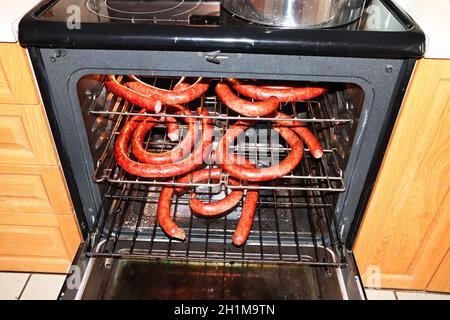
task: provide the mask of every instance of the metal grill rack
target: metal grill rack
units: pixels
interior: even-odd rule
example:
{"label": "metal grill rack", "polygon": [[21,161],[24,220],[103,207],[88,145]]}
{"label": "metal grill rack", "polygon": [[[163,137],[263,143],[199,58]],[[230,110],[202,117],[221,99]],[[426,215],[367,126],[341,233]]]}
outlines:
{"label": "metal grill rack", "polygon": [[[138,257],[143,258],[219,262],[304,264],[322,266],[339,266],[345,264],[342,242],[337,232],[333,215],[333,206],[330,198],[319,193],[288,190],[260,190],[260,199],[249,239],[243,247],[238,248],[231,244],[231,238],[239,220],[241,204],[230,214],[219,219],[210,219],[198,218],[191,214],[188,203],[189,199],[188,195],[173,197],[172,208],[176,223],[185,230],[187,237],[185,242],[169,239],[158,225],[156,214],[160,187],[132,184],[108,184],[104,199],[105,203],[97,217],[91,242],[90,256],[118,257]],[[207,192],[203,187],[203,197],[213,201],[221,193]]]}
{"label": "metal grill rack", "polygon": [[[113,150],[115,138],[118,134],[123,123],[133,115],[139,115],[140,108],[100,89],[88,111],[100,117],[107,117],[111,122],[111,129],[108,136],[104,141],[104,146],[98,161],[94,176],[96,182],[143,184],[158,186],[172,185],[179,186],[208,186],[212,187],[221,185],[230,189],[242,188],[249,189],[285,189],[336,192],[345,191],[343,172],[340,168],[336,148],[325,148],[323,158],[319,160],[314,159],[306,147],[303,159],[299,167],[303,167],[304,174],[300,174],[300,168],[274,182],[262,183],[257,186],[250,186],[242,180],[239,186],[228,185],[228,175],[224,171],[221,180],[198,184],[186,183],[175,183],[176,177],[172,179],[144,179],[129,175],[115,163]],[[330,130],[335,126],[342,125],[353,121],[350,116],[343,118],[338,116],[329,104],[318,101],[307,101],[298,103],[280,104],[280,111],[289,114],[293,114],[297,120],[309,125],[314,132],[326,145],[331,145],[326,141],[331,134],[326,134],[325,131]],[[284,120],[280,118],[258,118],[244,117],[236,114],[219,101],[215,95],[208,95],[209,91],[204,98],[189,104],[191,109],[203,105],[209,110],[210,114],[209,118],[213,119],[216,136],[220,136],[237,120],[257,120],[260,129],[271,129],[271,120]],[[260,166],[269,165],[263,161],[273,159],[274,154],[281,160],[289,154],[291,148],[283,142],[275,144],[270,144],[270,135],[262,143],[258,142],[241,146],[234,145],[231,149],[234,153],[244,154],[253,162]],[[159,136],[152,131],[145,143],[148,151],[159,152],[170,150],[179,143],[179,141],[170,141],[164,132]],[[161,86],[172,87],[177,81],[173,78],[155,78],[154,84],[158,86],[158,81],[162,81]],[[180,123],[180,142],[186,132],[186,127]],[[168,115],[164,112],[157,114],[145,114],[149,116],[163,116]],[[193,115],[192,118],[204,118],[204,116]],[[187,117],[182,115],[169,115],[173,117]],[[161,128],[156,127],[155,131]]]}

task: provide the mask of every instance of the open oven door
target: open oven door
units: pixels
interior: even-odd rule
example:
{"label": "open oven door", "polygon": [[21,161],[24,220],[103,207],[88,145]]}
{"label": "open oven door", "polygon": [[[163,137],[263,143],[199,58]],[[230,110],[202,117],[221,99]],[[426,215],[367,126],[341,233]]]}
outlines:
{"label": "open oven door", "polygon": [[[59,298],[63,300],[82,299],[94,300],[99,299],[155,299],[186,300],[190,299],[227,300],[358,300],[365,299],[365,294],[352,253],[348,251],[346,259],[347,265],[339,267],[281,264],[222,263],[177,261],[133,258],[88,257],[84,254],[85,246],[82,246],[67,278]],[[328,252],[330,258],[334,259],[333,254]]]}

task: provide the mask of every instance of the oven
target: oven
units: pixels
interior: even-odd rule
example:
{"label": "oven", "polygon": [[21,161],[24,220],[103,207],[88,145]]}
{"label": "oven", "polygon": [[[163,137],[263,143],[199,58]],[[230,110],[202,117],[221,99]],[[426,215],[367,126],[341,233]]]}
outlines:
{"label": "oven", "polygon": [[[352,247],[388,141],[416,60],[423,54],[424,36],[415,23],[390,1],[368,1],[358,19],[340,28],[306,30],[248,24],[224,10],[217,1],[170,2],[178,12],[165,20],[157,14],[170,11],[157,2],[148,1],[139,19],[120,9],[136,10],[137,2],[52,0],[41,3],[20,22],[20,40],[28,48],[49,118],[84,240],[68,276],[60,299],[364,299],[364,292],[352,253]],[[159,178],[136,175],[118,161],[117,142],[123,134],[124,127],[138,117],[162,119],[144,134],[141,147],[152,154],[169,152],[187,138],[191,121],[206,131],[204,123],[210,123],[212,132],[211,149],[217,151],[224,135],[240,122],[250,123],[226,151],[245,159],[258,168],[267,168],[281,163],[303,149],[302,160],[288,172],[266,181],[250,182],[235,176],[213,157],[203,158],[187,176],[200,169],[210,173],[201,182],[175,175]],[[243,115],[221,99],[216,91],[218,84],[231,83],[231,78],[250,84],[272,87],[321,87],[322,94],[296,101],[277,103],[275,112],[262,116]],[[207,90],[184,105],[191,113],[170,112],[170,106],[162,105],[161,110],[141,112],[142,106],[111,90],[106,84],[113,78],[120,87],[132,81],[170,91],[181,81],[192,85],[199,77],[210,85]],[[292,116],[317,137],[323,149],[323,157],[315,158],[312,148],[304,143],[294,148],[276,129]],[[206,204],[216,202],[237,192],[244,194],[233,208],[218,217],[206,217],[193,213],[191,206],[193,195]],[[174,188],[185,190],[170,197],[171,218],[184,232],[184,239],[171,238],[163,229],[158,215],[162,191]],[[233,244],[233,236],[239,224],[247,199],[252,193],[258,196],[249,235],[243,245]],[[81,12],[81,28],[68,28],[69,5],[76,5]],[[383,9],[381,30],[367,30],[374,13]],[[168,127],[169,116],[177,125],[177,137],[170,137]],[[139,162],[127,146],[125,152],[134,163]],[[244,95],[234,92],[238,99],[253,101]],[[207,113],[195,113],[199,107]]]}

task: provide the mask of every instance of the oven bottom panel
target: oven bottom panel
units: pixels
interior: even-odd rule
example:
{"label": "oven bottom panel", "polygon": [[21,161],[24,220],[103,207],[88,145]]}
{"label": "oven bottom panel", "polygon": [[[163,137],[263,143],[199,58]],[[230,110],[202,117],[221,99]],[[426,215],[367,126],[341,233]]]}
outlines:
{"label": "oven bottom panel", "polygon": [[[339,267],[273,263],[243,263],[175,260],[127,258],[89,257],[84,253],[86,248],[82,247],[74,264],[78,270],[82,270],[81,282],[74,288],[73,273],[69,275],[59,299],[70,300],[75,299],[94,300],[136,299],[143,300],[263,300],[321,300],[364,299],[364,294],[358,272],[351,253],[347,253],[347,265]],[[335,261],[336,257],[330,249],[320,248],[330,261]],[[306,246],[301,249],[310,252],[311,256],[318,247]]]}

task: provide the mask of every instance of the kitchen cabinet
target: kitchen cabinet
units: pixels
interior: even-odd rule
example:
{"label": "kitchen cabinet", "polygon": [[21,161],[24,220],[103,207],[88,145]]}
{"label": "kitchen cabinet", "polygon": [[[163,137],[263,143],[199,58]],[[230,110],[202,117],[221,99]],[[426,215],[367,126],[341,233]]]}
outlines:
{"label": "kitchen cabinet", "polygon": [[16,43],[0,43],[0,271],[55,272],[66,272],[76,254],[81,238],[73,208],[53,140],[44,108],[40,100],[26,52]]}
{"label": "kitchen cabinet", "polygon": [[30,65],[28,62],[28,58],[16,43],[0,43],[0,103],[19,104],[39,104],[39,97],[35,92],[35,88],[34,79],[32,74]]}
{"label": "kitchen cabinet", "polygon": [[450,60],[433,60],[425,59],[420,61],[416,67],[414,75],[401,110],[365,215],[354,250],[359,268],[366,286],[379,286],[383,288],[409,289],[450,292],[450,259],[449,255],[450,241]]}

